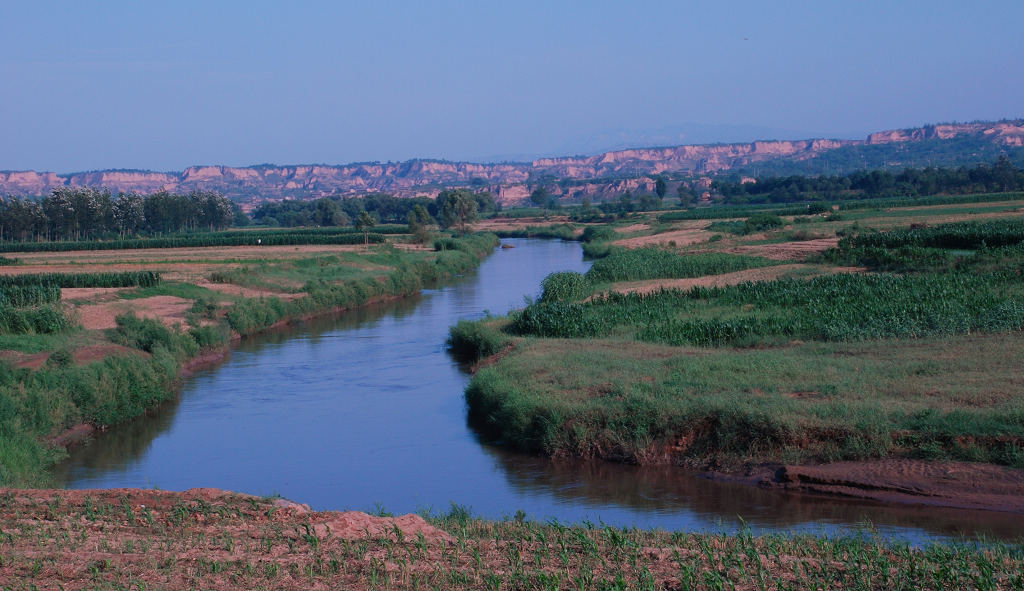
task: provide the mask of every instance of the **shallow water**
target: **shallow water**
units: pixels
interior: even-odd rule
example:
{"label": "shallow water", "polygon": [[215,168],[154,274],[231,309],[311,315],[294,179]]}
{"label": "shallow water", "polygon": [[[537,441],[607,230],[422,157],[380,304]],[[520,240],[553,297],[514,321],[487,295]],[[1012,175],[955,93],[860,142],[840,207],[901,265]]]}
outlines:
{"label": "shallow water", "polygon": [[914,543],[960,535],[1015,539],[1024,535],[1024,517],[987,512],[886,505],[783,493],[706,480],[676,468],[645,468],[598,462],[566,462],[526,456],[483,443],[467,424],[463,392],[469,376],[444,348],[448,327],[460,319],[502,314],[537,295],[542,278],[555,270],[586,270],[578,243],[543,240],[506,240],[517,248],[497,251],[476,271],[451,285],[410,298],[310,322],[290,329],[242,341],[225,363],[197,374],[185,382],[179,401],[164,406],[152,415],[102,434],[88,445],[76,448],[56,472],[63,485],[73,488],[154,487],[169,490],[212,487],[256,494],[276,494],[323,509],[384,509],[396,513],[426,510],[446,512],[453,502],[470,508],[476,516],[500,518],[521,510],[534,519],[701,531],[733,531],[744,522],[757,531],[847,532],[869,521],[881,535]]}

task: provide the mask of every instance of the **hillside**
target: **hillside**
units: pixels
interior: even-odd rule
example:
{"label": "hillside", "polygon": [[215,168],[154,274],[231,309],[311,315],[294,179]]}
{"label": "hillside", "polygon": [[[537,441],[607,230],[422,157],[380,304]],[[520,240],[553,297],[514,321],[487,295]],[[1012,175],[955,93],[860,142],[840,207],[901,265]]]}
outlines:
{"label": "hillside", "polygon": [[728,172],[757,175],[770,174],[834,174],[865,168],[899,168],[909,166],[972,164],[992,160],[1000,154],[1007,154],[1019,164],[1024,160],[1024,120],[1009,121],[935,125],[874,133],[863,140],[816,139],[697,145],[620,150],[589,156],[545,158],[526,163],[477,163],[418,160],[393,163],[358,163],[343,165],[259,165],[247,167],[193,166],[179,172],[108,170],[64,174],[32,171],[0,171],[0,195],[42,195],[59,186],[88,186],[147,193],[162,190],[185,192],[197,189],[219,191],[241,203],[284,198],[311,198],[331,194],[352,195],[383,191],[401,196],[436,193],[442,187],[465,185],[491,189],[504,204],[526,199],[531,181],[577,181],[553,192],[600,198],[628,190],[653,191],[652,175],[710,175]]}

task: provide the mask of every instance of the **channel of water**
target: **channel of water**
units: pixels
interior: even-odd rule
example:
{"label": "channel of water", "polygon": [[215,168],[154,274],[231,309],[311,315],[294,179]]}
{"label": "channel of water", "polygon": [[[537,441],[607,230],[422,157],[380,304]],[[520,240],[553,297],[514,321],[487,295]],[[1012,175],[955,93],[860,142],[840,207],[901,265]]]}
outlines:
{"label": "channel of water", "polygon": [[1019,539],[1024,531],[1024,516],[861,502],[762,490],[744,485],[714,482],[677,468],[628,466],[602,462],[556,461],[520,454],[486,443],[467,424],[463,392],[470,375],[446,350],[447,328],[460,320],[505,313],[538,294],[540,282],[549,272],[588,269],[578,243],[521,239],[504,241],[516,247],[496,250],[476,271],[447,286],[410,298],[304,323],[282,331],[243,340],[224,363],[187,379],[178,400],[135,422],[118,427],[73,450],[55,472],[66,488],[158,487],[167,490],[212,487],[260,495],[278,494],[321,510],[447,511],[453,503],[468,507],[476,517],[503,518],[522,510],[532,519],[697,531],[734,531],[744,523],[756,530],[840,534],[862,529],[865,523],[882,536],[915,544],[958,536]]}

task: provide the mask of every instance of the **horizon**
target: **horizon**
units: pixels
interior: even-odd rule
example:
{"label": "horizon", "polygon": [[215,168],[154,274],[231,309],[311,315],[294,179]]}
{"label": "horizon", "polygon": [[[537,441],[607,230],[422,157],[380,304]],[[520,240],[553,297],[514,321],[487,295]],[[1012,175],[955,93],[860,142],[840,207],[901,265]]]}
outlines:
{"label": "horizon", "polygon": [[345,6],[321,1],[288,8],[271,3],[223,2],[214,6],[188,1],[171,6],[138,5],[120,0],[98,6],[44,1],[12,7],[0,28],[0,73],[7,83],[0,123],[7,133],[0,145],[0,168],[7,170],[83,171],[110,170],[176,171],[192,166],[248,167],[258,162],[345,163],[426,160],[485,163],[600,153],[625,148],[821,138],[861,138],[874,131],[912,127],[927,121],[999,120],[1018,115],[1024,100],[1024,80],[1012,73],[1021,71],[1024,42],[1013,28],[1024,16],[1024,4],[1000,0],[984,7],[992,19],[978,19],[979,9],[961,5],[862,3],[852,7],[805,4],[787,11],[750,2],[727,6],[651,2],[629,8],[610,3],[552,5],[536,2],[491,6],[454,3]]}
{"label": "horizon", "polygon": [[862,141],[874,133],[902,130],[908,130],[947,125],[963,125],[979,123],[1024,122],[1024,117],[1005,117],[994,120],[981,120],[947,121],[866,132],[862,137],[840,136],[815,136],[784,138],[759,138],[742,141],[705,142],[690,144],[635,145],[616,147],[589,153],[550,155],[538,155],[529,160],[455,160],[425,157],[414,157],[403,160],[368,160],[330,163],[324,162],[280,163],[264,162],[239,165],[229,165],[217,163],[207,163],[193,164],[177,169],[113,168],[104,168],[63,172],[41,169],[0,169],[0,172],[26,172],[53,173],[59,176],[69,176],[99,172],[106,172],[174,174],[193,168],[215,167],[232,168],[251,168],[268,167],[281,168],[311,166],[338,167],[365,165],[398,164],[413,162],[435,162],[459,164],[496,165],[504,164],[515,165],[532,165],[535,160],[542,159],[582,158],[597,156],[606,153],[633,150],[645,150],[668,149],[684,146],[699,146],[741,144],[759,142],[776,142],[818,140]]}

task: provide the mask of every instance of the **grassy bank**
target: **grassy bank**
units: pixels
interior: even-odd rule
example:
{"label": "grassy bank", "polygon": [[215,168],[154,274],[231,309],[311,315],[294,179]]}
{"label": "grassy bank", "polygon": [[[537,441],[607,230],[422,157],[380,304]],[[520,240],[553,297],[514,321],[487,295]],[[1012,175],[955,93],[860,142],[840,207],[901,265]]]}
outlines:
{"label": "grassy bank", "polygon": [[270,499],[205,492],[118,491],[83,494],[77,491],[36,491],[31,495],[8,493],[0,498],[0,529],[3,533],[0,579],[13,588],[168,589],[280,589],[311,588],[395,589],[573,589],[582,590],[731,589],[746,590],[847,589],[862,590],[1017,589],[1024,586],[1024,550],[1018,545],[935,544],[922,548],[887,544],[869,535],[833,538],[802,535],[705,534],[538,523],[513,518],[498,522],[473,519],[463,507],[423,520],[413,515],[394,519],[351,513],[312,512]]}
{"label": "grassy bank", "polygon": [[[0,361],[0,486],[24,486],[48,483],[47,468],[63,456],[63,450],[47,443],[47,438],[81,422],[104,428],[129,420],[173,396],[180,368],[202,352],[227,347],[232,334],[245,335],[265,330],[282,322],[362,305],[375,300],[418,293],[423,287],[471,270],[498,244],[494,235],[476,235],[445,241],[437,251],[397,249],[391,245],[305,257],[255,260],[204,275],[234,290],[224,293],[182,279],[161,281],[159,273],[147,272],[12,275],[4,277],[0,291],[6,299],[0,310],[0,346],[8,356]],[[112,295],[127,306],[157,297],[179,300],[191,306],[177,329],[155,319],[141,319],[130,314],[117,317],[114,329],[86,331],[75,326],[76,315],[60,307],[57,286],[123,288]],[[247,296],[243,289],[272,289],[276,295]],[[38,327],[37,317],[47,321]]]}
{"label": "grassy bank", "polygon": [[[766,236],[737,239],[716,252],[718,241],[685,248],[612,248],[584,275],[562,273],[547,279],[543,298],[508,317],[452,327],[450,345],[469,357],[504,352],[478,369],[466,392],[472,421],[490,437],[521,450],[553,456],[596,457],[636,463],[670,463],[727,469],[758,462],[808,463],[893,457],[984,462],[1024,469],[1024,407],[1019,368],[1024,366],[1024,271],[1022,220],[1018,217],[1003,221],[930,225],[857,233],[818,257],[819,264],[865,264],[867,272],[823,274],[801,279],[742,281],[742,271],[780,262],[735,253],[755,252]],[[737,276],[736,284],[623,294],[614,292],[617,282],[644,279],[717,276],[727,273]],[[869,249],[885,264],[866,264]]]}
{"label": "grassy bank", "polygon": [[[517,339],[515,349],[477,371],[466,393],[472,419],[489,435],[521,450],[555,456],[597,457],[635,463],[667,463],[728,467],[747,462],[776,461],[791,463],[897,457],[982,461],[1024,468],[1024,409],[1019,396],[1019,368],[1024,366],[1024,349],[1019,334],[963,337],[954,341],[940,338],[878,342],[804,344],[787,347],[746,349],[675,347],[607,339]],[[500,333],[493,329],[481,342],[500,342]],[[472,336],[457,330],[464,349]]]}

